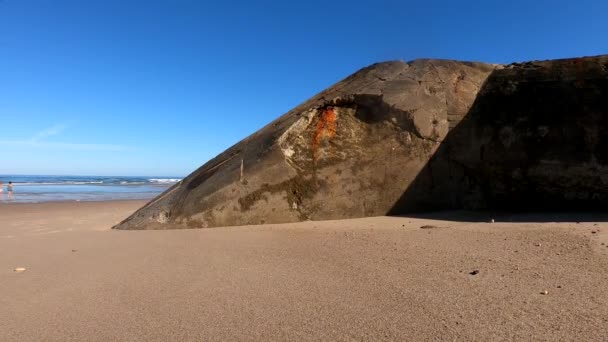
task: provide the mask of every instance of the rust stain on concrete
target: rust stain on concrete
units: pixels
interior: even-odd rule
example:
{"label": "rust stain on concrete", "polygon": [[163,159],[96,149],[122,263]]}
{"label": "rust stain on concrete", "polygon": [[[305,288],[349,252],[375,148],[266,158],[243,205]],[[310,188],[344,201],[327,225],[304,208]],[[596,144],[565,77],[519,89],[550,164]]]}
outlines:
{"label": "rust stain on concrete", "polygon": [[320,145],[321,141],[324,137],[330,139],[336,135],[336,118],[337,118],[335,109],[332,107],[326,107],[321,114],[317,123],[315,131],[313,137],[311,146],[313,154],[314,159],[318,158],[317,157],[317,152]]}

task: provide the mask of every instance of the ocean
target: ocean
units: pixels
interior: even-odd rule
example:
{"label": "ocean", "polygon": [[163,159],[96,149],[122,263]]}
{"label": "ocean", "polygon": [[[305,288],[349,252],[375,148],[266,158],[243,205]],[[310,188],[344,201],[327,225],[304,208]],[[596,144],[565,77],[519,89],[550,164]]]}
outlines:
{"label": "ocean", "polygon": [[9,202],[6,187],[9,181],[13,183],[14,189],[12,202],[31,203],[61,201],[97,201],[139,199],[151,199],[182,179],[178,177],[134,177],[112,176],[56,176],[34,175],[0,175],[0,179],[3,183],[3,192],[0,196],[0,203]]}

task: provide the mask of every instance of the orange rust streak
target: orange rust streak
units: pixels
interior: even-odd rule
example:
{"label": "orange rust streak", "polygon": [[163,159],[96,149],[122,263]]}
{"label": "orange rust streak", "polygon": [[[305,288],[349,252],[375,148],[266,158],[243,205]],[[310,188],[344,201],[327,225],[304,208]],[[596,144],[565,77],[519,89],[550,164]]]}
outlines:
{"label": "orange rust streak", "polygon": [[333,107],[327,107],[321,114],[317,123],[315,131],[313,136],[312,147],[313,156],[316,158],[316,153],[320,145],[321,139],[325,136],[331,138],[335,136],[336,132],[336,115],[335,111]]}

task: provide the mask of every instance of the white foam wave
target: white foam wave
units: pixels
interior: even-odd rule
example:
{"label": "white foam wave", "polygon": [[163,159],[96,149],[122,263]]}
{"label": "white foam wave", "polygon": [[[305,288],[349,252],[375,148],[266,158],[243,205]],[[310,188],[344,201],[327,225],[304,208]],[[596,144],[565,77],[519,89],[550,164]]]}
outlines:
{"label": "white foam wave", "polygon": [[147,180],[152,183],[176,183],[182,180],[178,178],[152,178]]}
{"label": "white foam wave", "polygon": [[103,181],[77,182],[79,181],[69,181],[65,182],[14,182],[13,184],[21,186],[29,186],[48,185],[76,185],[97,184],[103,184]]}
{"label": "white foam wave", "polygon": [[109,180],[89,181],[56,181],[26,182],[28,181],[20,182],[12,182],[16,186],[38,186],[61,185],[139,185],[152,184],[163,185],[176,183],[182,180],[179,178],[152,178],[150,179],[124,180],[114,179]]}

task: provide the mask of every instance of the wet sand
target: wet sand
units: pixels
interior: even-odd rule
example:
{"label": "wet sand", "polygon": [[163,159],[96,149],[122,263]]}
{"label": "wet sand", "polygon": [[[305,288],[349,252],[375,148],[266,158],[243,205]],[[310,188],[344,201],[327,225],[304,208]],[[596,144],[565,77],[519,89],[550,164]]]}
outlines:
{"label": "wet sand", "polygon": [[[0,204],[0,341],[111,341],[344,340],[474,341],[531,340],[608,341],[608,225],[603,218],[592,215],[544,215],[496,216],[496,223],[487,223],[489,216],[464,214],[430,215],[424,218],[386,217],[290,224],[175,231],[116,231],[109,228],[144,204],[141,200],[91,203]],[[16,267],[27,268],[24,272],[13,272]]]}

